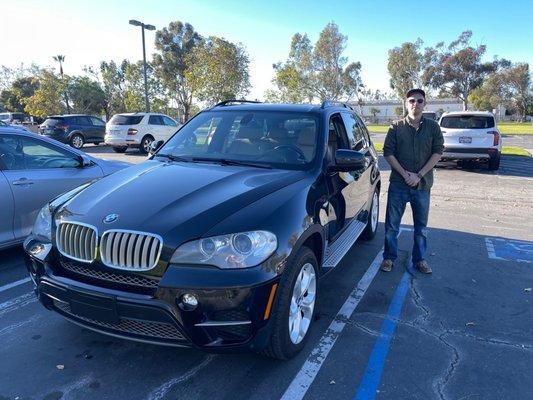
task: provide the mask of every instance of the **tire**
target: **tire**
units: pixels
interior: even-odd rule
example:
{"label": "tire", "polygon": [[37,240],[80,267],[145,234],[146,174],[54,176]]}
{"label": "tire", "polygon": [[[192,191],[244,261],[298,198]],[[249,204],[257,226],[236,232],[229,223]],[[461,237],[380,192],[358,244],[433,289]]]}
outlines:
{"label": "tire", "polygon": [[152,136],[148,135],[147,135],[142,138],[139,148],[141,154],[148,154],[149,150],[150,150],[150,146],[154,139]]}
{"label": "tire", "polygon": [[490,157],[488,163],[488,169],[494,171],[498,170],[500,165],[500,154],[499,152],[494,156]]}
{"label": "tire", "polygon": [[374,191],[368,219],[366,227],[361,235],[361,239],[366,240],[372,240],[375,236],[377,231],[379,216],[379,191],[377,187]]}
{"label": "tire", "polygon": [[127,149],[127,147],[113,147],[113,151],[117,153],[125,153]]}
{"label": "tire", "polygon": [[101,142],[94,142],[95,147],[96,146],[100,145]]}
{"label": "tire", "polygon": [[[309,336],[309,332],[313,324],[316,310],[318,265],[315,255],[309,248],[303,246],[291,259],[286,267],[279,285],[277,295],[277,305],[271,315],[273,327],[267,346],[262,353],[269,357],[281,360],[290,359],[303,349]],[[308,282],[306,290],[301,294],[301,284]],[[299,318],[298,328],[295,323]],[[291,317],[291,307],[293,312]]]}
{"label": "tire", "polygon": [[83,136],[80,134],[74,134],[71,138],[69,142],[70,146],[71,146],[77,149],[81,149],[85,143],[84,140]]}

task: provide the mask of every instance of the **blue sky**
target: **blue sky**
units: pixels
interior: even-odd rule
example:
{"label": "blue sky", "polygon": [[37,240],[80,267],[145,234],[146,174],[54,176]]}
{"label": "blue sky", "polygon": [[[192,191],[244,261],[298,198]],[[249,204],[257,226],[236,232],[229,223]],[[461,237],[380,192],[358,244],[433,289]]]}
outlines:
{"label": "blue sky", "polygon": [[[291,37],[296,32],[307,33],[313,43],[327,23],[333,21],[348,38],[345,54],[350,61],[361,61],[363,82],[371,89],[388,90],[387,51],[404,42],[422,38],[426,45],[433,45],[439,41],[450,42],[466,29],[474,31],[473,43],[487,45],[486,60],[498,55],[514,62],[533,62],[533,0],[485,1],[329,1],[210,1],[202,0],[190,1],[168,0],[136,1],[95,0],[82,2],[74,0],[0,0],[2,20],[0,24],[1,49],[0,54],[0,65],[13,66],[35,62],[41,65],[53,65],[52,55],[60,54],[66,55],[65,73],[78,74],[84,65],[97,65],[102,60],[142,59],[140,30],[128,24],[128,19],[137,19],[161,28],[174,20],[189,22],[203,36],[216,35],[245,45],[251,59],[250,70],[252,89],[249,97],[261,99],[273,76],[272,63],[284,60],[287,56]],[[153,52],[153,32],[147,32],[147,55]]]}

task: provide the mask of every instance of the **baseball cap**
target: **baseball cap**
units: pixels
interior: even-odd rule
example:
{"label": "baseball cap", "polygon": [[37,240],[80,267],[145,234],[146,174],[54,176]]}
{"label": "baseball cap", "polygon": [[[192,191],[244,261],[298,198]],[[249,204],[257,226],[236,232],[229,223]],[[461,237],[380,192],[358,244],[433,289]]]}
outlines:
{"label": "baseball cap", "polygon": [[406,94],[406,98],[408,98],[414,94],[415,93],[417,93],[421,95],[425,98],[426,96],[425,91],[421,89],[417,88],[412,88],[414,89],[410,89]]}

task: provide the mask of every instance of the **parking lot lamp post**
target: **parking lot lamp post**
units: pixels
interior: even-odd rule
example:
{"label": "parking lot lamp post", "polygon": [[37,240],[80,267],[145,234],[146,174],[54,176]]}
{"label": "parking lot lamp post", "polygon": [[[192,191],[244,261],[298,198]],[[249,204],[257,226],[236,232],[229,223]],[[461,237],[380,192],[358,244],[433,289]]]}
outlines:
{"label": "parking lot lamp post", "polygon": [[155,30],[155,26],[149,24],[145,24],[139,21],[135,20],[129,20],[129,24],[136,26],[140,26],[142,31],[142,35],[143,57],[144,81],[145,91],[145,111],[148,112],[150,111],[148,96],[147,71],[147,67],[145,49],[145,36],[144,29],[151,30]]}

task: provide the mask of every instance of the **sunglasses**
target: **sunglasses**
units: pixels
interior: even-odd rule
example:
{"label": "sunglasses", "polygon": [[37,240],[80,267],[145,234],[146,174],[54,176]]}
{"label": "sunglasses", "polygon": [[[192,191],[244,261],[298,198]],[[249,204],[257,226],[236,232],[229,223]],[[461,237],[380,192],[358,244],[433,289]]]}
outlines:
{"label": "sunglasses", "polygon": [[412,99],[408,99],[408,102],[412,104],[415,104],[417,101],[420,105],[421,104],[424,102],[424,99],[414,99],[410,98]]}

